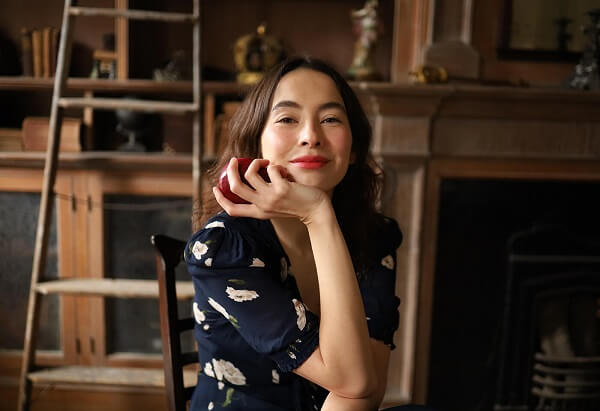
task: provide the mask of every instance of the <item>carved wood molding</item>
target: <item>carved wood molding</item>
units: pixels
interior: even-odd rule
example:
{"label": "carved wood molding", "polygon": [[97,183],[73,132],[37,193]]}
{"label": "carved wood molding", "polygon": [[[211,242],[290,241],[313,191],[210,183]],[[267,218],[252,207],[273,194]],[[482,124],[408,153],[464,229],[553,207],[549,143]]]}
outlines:
{"label": "carved wood molding", "polygon": [[553,89],[532,89],[472,86],[393,86],[378,84],[363,84],[357,87],[361,100],[372,119],[374,135],[373,150],[375,154],[426,157],[443,156],[503,158],[587,159],[600,157],[600,93]]}

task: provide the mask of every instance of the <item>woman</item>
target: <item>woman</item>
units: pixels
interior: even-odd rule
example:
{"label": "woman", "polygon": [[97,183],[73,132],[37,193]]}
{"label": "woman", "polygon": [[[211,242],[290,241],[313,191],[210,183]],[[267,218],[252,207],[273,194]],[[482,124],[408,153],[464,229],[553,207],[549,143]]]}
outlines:
{"label": "woman", "polygon": [[[203,211],[204,227],[192,236],[186,248],[185,257],[196,291],[194,310],[196,321],[195,333],[202,367],[190,410],[373,410],[378,408],[384,394],[390,350],[394,348],[392,335],[398,326],[398,299],[395,295],[395,253],[403,237],[396,223],[374,211],[380,183],[368,152],[371,136],[369,123],[353,91],[339,74],[322,62],[307,58],[296,58],[285,61],[266,75],[247,97],[231,122],[230,139],[222,160],[211,172],[213,183],[225,166],[232,191],[250,204],[236,204],[230,201],[214,186],[213,191],[217,204],[209,204]],[[243,183],[238,172],[238,156],[255,158],[244,175],[249,185]],[[270,182],[264,181],[257,171],[266,166]]]}

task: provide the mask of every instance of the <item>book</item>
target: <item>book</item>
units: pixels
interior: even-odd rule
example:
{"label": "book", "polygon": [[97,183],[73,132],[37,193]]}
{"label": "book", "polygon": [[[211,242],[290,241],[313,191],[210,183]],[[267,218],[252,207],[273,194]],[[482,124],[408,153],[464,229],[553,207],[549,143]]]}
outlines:
{"label": "book", "polygon": [[24,27],[21,30],[21,52],[22,74],[25,76],[33,76],[32,44],[31,31]]}
{"label": "book", "polygon": [[48,78],[54,75],[51,65],[51,37],[52,27],[45,27],[41,29],[42,37],[42,77]]}
{"label": "book", "polygon": [[[22,127],[22,136],[23,146],[26,151],[46,151],[48,138],[49,124],[49,117],[26,117],[23,122]],[[79,118],[73,118],[65,117],[62,122],[61,135],[60,140],[59,151],[64,152],[81,152],[81,138],[82,120]]]}
{"label": "book", "polygon": [[42,34],[40,30],[35,29],[31,31],[32,45],[33,72],[34,77],[41,77],[43,69],[42,66]]}
{"label": "book", "polygon": [[51,75],[54,76],[56,72],[57,62],[59,34],[59,30],[53,26],[51,31],[50,52]]}
{"label": "book", "polygon": [[0,128],[0,151],[23,151],[22,140],[22,129],[6,128]]}

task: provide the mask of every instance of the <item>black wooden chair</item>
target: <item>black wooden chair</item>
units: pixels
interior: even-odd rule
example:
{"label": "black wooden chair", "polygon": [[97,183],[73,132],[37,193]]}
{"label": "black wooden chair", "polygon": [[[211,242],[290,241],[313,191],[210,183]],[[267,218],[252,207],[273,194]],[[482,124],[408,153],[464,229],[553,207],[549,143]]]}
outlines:
{"label": "black wooden chair", "polygon": [[178,307],[178,298],[188,298],[193,297],[193,287],[190,282],[176,282],[175,275],[175,269],[182,260],[185,242],[163,235],[152,235],[151,241],[156,250],[157,276],[159,288],[159,304],[165,383],[169,411],[185,411],[187,402],[191,398],[196,382],[197,370],[184,370],[184,366],[199,362],[197,352],[182,353],[181,333],[194,328],[194,317],[179,318]]}

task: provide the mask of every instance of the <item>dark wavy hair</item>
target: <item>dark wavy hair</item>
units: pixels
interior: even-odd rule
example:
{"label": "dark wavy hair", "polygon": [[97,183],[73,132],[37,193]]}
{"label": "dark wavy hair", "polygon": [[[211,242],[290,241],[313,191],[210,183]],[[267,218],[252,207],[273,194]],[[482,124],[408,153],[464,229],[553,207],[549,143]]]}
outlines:
{"label": "dark wavy hair", "polygon": [[[281,78],[291,71],[302,68],[313,70],[327,75],[334,81],[344,103],[352,135],[352,150],[354,160],[341,182],[335,187],[332,202],[339,223],[354,263],[355,269],[360,270],[366,267],[373,254],[373,239],[384,223],[384,219],[376,210],[376,203],[379,197],[382,183],[382,172],[377,166],[369,151],[372,135],[371,127],[356,95],[344,78],[335,70],[323,61],[307,57],[293,57],[285,60],[265,74],[261,81],[250,91],[229,123],[229,138],[222,154],[208,172],[210,186],[217,185],[219,176],[231,157],[260,157],[260,139],[268,117],[274,93]],[[207,190],[202,207],[195,207],[193,219],[194,230],[199,229],[210,217],[222,211],[211,192]]]}

